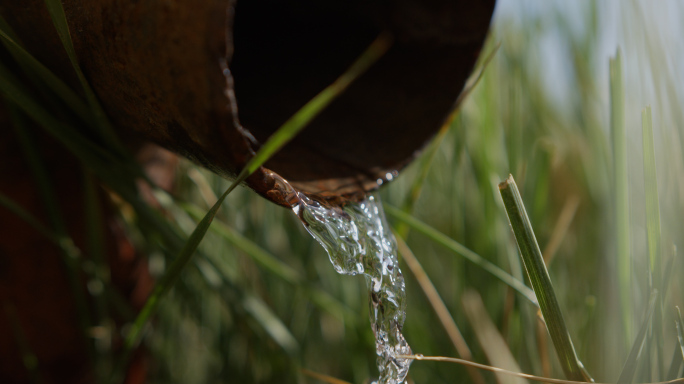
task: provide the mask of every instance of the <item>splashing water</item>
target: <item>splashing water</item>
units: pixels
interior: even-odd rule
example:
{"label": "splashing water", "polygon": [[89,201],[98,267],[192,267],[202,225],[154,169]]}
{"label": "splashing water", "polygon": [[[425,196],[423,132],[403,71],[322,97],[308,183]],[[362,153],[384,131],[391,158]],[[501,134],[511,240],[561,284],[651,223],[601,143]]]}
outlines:
{"label": "splashing water", "polygon": [[377,365],[380,373],[379,384],[400,384],[404,382],[412,360],[395,358],[396,355],[408,355],[412,352],[401,331],[404,322],[406,302],[404,278],[398,266],[396,242],[384,216],[379,198],[370,196],[358,203],[349,203],[342,208],[328,208],[294,190],[283,180],[279,180],[293,194],[293,210],[303,222],[308,232],[325,248],[336,271],[341,274],[353,275],[362,274],[366,277],[369,290],[369,301],[371,324],[376,340]]}

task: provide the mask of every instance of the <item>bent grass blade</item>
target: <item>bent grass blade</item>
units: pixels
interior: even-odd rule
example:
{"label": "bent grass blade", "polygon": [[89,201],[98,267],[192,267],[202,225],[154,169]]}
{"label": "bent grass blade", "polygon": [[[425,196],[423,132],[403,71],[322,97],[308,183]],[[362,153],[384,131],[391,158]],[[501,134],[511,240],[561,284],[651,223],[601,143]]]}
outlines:
{"label": "bent grass blade", "polygon": [[45,0],[45,3],[56,30],[85,94],[90,109],[95,118],[96,126],[102,138],[108,143],[112,145],[119,155],[126,154],[127,152],[118,138],[110,122],[80,67],[72,40],[66,15],[61,0]]}
{"label": "bent grass blade", "polygon": [[[584,381],[565,380],[538,376],[517,372],[510,371],[503,369],[473,362],[457,358],[438,356],[426,356],[419,354],[414,355],[398,355],[399,358],[411,359],[421,361],[426,361],[447,362],[476,367],[476,368],[488,371],[527,379],[543,383],[558,384],[578,384],[587,383]],[[645,384],[684,384],[684,379],[681,378],[673,380],[660,382],[644,383]],[[613,383],[594,383],[597,384],[615,384]]]}
{"label": "bent grass blade", "polygon": [[[240,184],[294,137],[333,100],[349,86],[351,82],[378,60],[389,47],[390,41],[389,37],[381,34],[345,73],[333,83],[306,104],[277,130],[260,149],[254,157],[250,159],[236,179],[220,197],[200,222],[185,243],[179,254],[171,264],[169,268],[156,285],[136,319],[125,339],[123,353],[116,372],[121,374],[126,365],[132,351],[140,342],[144,328],[151,317],[158,309],[159,301],[170,289],[178,279],[182,271],[191,259],[205,235],[225,198]],[[117,375],[113,381],[120,380]]]}
{"label": "bent grass blade", "polygon": [[588,375],[577,357],[573,344],[568,331],[547,270],[518,189],[512,176],[511,176],[499,185],[499,190],[526,270],[535,293],[539,301],[539,305],[564,372],[567,378],[576,381],[593,381]]}
{"label": "bent grass blade", "polygon": [[0,39],[5,47],[17,62],[21,64],[22,68],[30,72],[38,78],[74,112],[85,122],[90,122],[92,119],[90,111],[88,107],[74,91],[69,87],[58,77],[21,46],[10,29],[6,21],[0,15]]}

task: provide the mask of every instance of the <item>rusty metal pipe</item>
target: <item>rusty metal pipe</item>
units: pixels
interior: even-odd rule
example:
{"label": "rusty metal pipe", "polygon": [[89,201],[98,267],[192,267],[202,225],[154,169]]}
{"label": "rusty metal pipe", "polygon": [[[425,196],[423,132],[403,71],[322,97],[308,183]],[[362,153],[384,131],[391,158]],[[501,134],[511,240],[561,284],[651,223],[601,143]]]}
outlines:
{"label": "rusty metal pipe", "polygon": [[[292,142],[246,181],[250,188],[278,204],[287,205],[268,169],[288,180],[296,189],[332,201],[354,198],[378,187],[378,181],[386,181],[386,175],[403,168],[436,132],[458,97],[477,57],[487,31],[495,1],[444,0],[347,1],[215,0],[198,2],[190,0],[151,1],[95,0],[64,0],[64,4],[78,57],[85,73],[122,136],[148,139],[191,159],[225,177],[234,177],[261,143],[306,102],[338,77],[382,30],[394,36],[394,44],[382,59],[359,79]],[[29,50],[55,71],[77,85],[42,0],[6,1],[0,5],[0,11],[19,33]],[[222,71],[221,63],[227,63],[230,71]]]}

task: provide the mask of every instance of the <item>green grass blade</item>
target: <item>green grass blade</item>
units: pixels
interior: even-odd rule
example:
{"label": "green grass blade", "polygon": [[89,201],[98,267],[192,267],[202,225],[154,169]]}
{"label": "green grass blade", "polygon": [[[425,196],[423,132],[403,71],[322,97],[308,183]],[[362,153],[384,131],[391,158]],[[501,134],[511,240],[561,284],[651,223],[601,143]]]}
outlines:
{"label": "green grass blade", "polygon": [[[648,308],[638,334],[635,340],[619,377],[617,383],[622,384],[630,384],[633,380],[637,367],[638,360],[641,355],[642,348],[649,330],[650,322],[656,306],[656,302],[658,294],[657,290],[654,290],[651,295]],[[646,351],[647,354],[650,351]]]}
{"label": "green grass blade", "polygon": [[71,238],[65,237],[61,237],[52,230],[44,225],[36,218],[17,203],[5,195],[0,192],[0,206],[4,207],[24,221],[28,224],[35,230],[59,248],[72,259],[78,260],[82,259],[81,251],[74,244]]}
{"label": "green grass blade", "polygon": [[519,192],[512,176],[498,185],[508,217],[527,273],[539,303],[540,308],[561,364],[562,369],[569,380],[580,381],[591,381],[590,377],[585,377],[586,373],[578,359],[561,311],[547,270]]}
{"label": "green grass blade", "polygon": [[650,266],[653,280],[655,287],[659,286],[661,270],[660,271],[661,225],[658,192],[654,141],[653,134],[651,110],[650,105],[642,111],[643,154],[645,195],[646,203],[647,233]]}
{"label": "green grass blade", "polygon": [[282,322],[260,298],[252,295],[247,295],[243,301],[243,306],[248,313],[257,320],[273,339],[279,345],[290,355],[295,355],[299,350],[299,345],[286,326]]}
{"label": "green grass blade", "polygon": [[420,233],[426,236],[432,240],[480,267],[514,289],[536,306],[538,306],[537,299],[533,291],[522,282],[516,279],[497,266],[489,262],[481,256],[440,232],[424,223],[412,216],[395,207],[386,204],[382,205],[386,213]]}
{"label": "green grass blade", "polygon": [[[99,164],[116,164],[116,158],[84,137],[83,135],[76,131],[70,126],[58,120],[30,95],[23,85],[19,83],[14,75],[4,66],[0,64],[0,93],[9,101],[13,103],[29,117],[41,126],[52,136],[62,143],[65,147],[82,161],[86,165],[93,167]],[[104,175],[108,174],[112,171],[111,167],[104,166],[101,170]]]}
{"label": "green grass blade", "polygon": [[87,253],[97,265],[100,270],[96,272],[97,279],[107,279],[109,275],[106,259],[105,234],[103,230],[102,225],[105,221],[98,195],[98,185],[93,175],[84,168],[83,174],[85,197],[84,202],[86,215],[88,243]]}
{"label": "green grass blade", "polygon": [[85,122],[91,122],[92,118],[89,108],[74,91],[70,88],[59,78],[23,48],[15,39],[13,32],[7,29],[9,27],[5,20],[0,16],[0,39],[8,51],[22,68],[35,77],[39,79],[75,113]]}
{"label": "green grass blade", "polygon": [[51,230],[45,226],[37,219],[17,203],[5,195],[0,192],[0,205],[16,215],[31,226],[35,230],[55,244],[58,245],[61,243],[61,239]]}
{"label": "green grass blade", "polygon": [[677,259],[677,248],[674,244],[671,249],[670,257],[668,259],[665,265],[663,272],[661,286],[656,288],[661,292],[661,302],[665,302],[668,296],[669,290],[671,284],[672,274],[674,268],[674,264]]}
{"label": "green grass blade", "polygon": [[45,0],[45,4],[62,43],[67,53],[69,59],[84,91],[87,101],[94,116],[99,133],[106,143],[112,145],[119,155],[127,154],[114,131],[109,121],[96,96],[85,77],[80,67],[73,44],[67,20],[61,0]]}
{"label": "green grass blade", "polygon": [[[658,191],[654,141],[651,110],[650,105],[642,111],[642,132],[643,154],[645,201],[647,232],[651,279],[651,289],[661,289],[662,284],[661,247],[661,223]],[[652,333],[653,331],[658,363],[657,380],[665,374],[662,363],[664,359],[662,319],[662,300],[665,295],[664,291],[659,297],[655,312]]]}
{"label": "green grass blade", "polygon": [[17,43],[17,44],[21,44],[21,42],[15,32],[6,20],[0,14],[0,32],[5,35],[10,39]]}
{"label": "green grass blade", "polygon": [[357,78],[378,60],[388,49],[391,44],[390,37],[382,33],[362,54],[337,80],[327,87],[307,103],[280,127],[278,131],[274,133],[260,149],[258,153],[251,159],[243,171],[243,173],[251,174],[269,158],[292,139],[305,127]]}
{"label": "green grass blade", "polygon": [[[132,162],[114,155],[108,150],[98,145],[86,137],[71,126],[59,120],[54,116],[20,84],[16,78],[7,68],[0,64],[0,95],[4,96],[7,101],[13,104],[59,142],[85,165],[93,171],[96,176],[137,208],[141,214],[145,214],[148,218],[155,216],[150,214],[151,209],[138,198],[135,182],[135,177],[139,177],[141,171],[138,166],[133,167]],[[163,224],[160,228],[164,228]]]}
{"label": "green grass blade", "polygon": [[[341,320],[347,319],[352,321],[356,320],[356,314],[329,294],[309,285],[301,274],[252,241],[218,220],[214,220],[210,226],[210,230],[247,255],[264,268],[288,283],[296,285],[304,290],[314,304],[320,308],[334,315]],[[230,272],[221,267],[222,263],[219,256],[211,254],[202,255],[215,267],[216,271],[229,279]],[[201,220],[203,213],[200,208],[189,204],[181,203],[182,208],[196,220]]]}
{"label": "green grass blade", "polygon": [[75,69],[79,67],[68,24],[63,6],[60,0],[45,0],[45,3],[55,28],[71,62]]}
{"label": "green grass blade", "polygon": [[672,360],[670,364],[670,369],[669,367],[667,375],[664,380],[673,380],[677,379],[684,358],[681,351],[681,347],[678,343],[676,346],[675,344]]}
{"label": "green grass blade", "polygon": [[[357,313],[353,311],[347,306],[341,303],[335,298],[328,293],[315,287],[310,286],[305,282],[303,277],[298,277],[299,280],[291,283],[304,290],[313,303],[323,310],[333,315],[340,320],[348,321],[352,323],[358,320]],[[221,277],[226,284],[233,285],[233,282],[235,273],[228,268],[219,255],[202,253],[202,257],[208,262]],[[261,247],[247,239],[246,241],[252,244],[245,249],[241,249],[242,242],[235,243],[234,246],[246,253],[255,248]],[[268,254],[268,257],[276,260],[274,256],[269,254],[263,249],[259,252],[264,252]],[[211,226],[212,231],[214,228],[218,221],[214,221]],[[275,275],[282,278],[286,281],[283,276]]]}
{"label": "green grass blade", "polygon": [[191,259],[196,250],[207,231],[219,208],[228,194],[236,187],[235,183],[224,192],[224,193],[199,223],[188,239],[180,252],[162,278],[158,281],[143,308],[138,315],[127,336],[125,342],[125,349],[130,351],[139,343],[143,329],[149,319],[156,310],[162,297],[178,279],[183,269]]}
{"label": "green grass blade", "polygon": [[40,195],[47,214],[48,220],[56,232],[59,237],[66,236],[67,231],[59,205],[56,199],[56,194],[46,168],[44,166],[38,150],[35,145],[31,136],[32,129],[26,125],[23,118],[13,105],[7,105],[8,113],[12,122],[12,126],[30,170],[36,183],[37,189]]}
{"label": "green grass blade", "polygon": [[[39,154],[38,149],[30,136],[31,131],[25,123],[24,118],[18,110],[12,105],[6,105],[11,123],[35,181],[49,221],[57,237],[69,244],[74,244],[68,233],[59,204],[56,198],[56,194],[44,163]],[[92,324],[87,305],[87,301],[81,283],[79,253],[71,252],[63,247],[59,247],[63,262],[66,267],[67,276],[71,291],[77,311],[78,319],[84,341],[87,330]]]}
{"label": "green grass blade", "polygon": [[[86,223],[87,247],[87,254],[92,267],[88,277],[88,291],[93,302],[94,312],[94,324],[110,332],[115,332],[113,320],[110,315],[109,302],[108,297],[112,296],[118,290],[111,286],[110,271],[106,251],[104,226],[107,221],[103,215],[102,208],[97,189],[98,186],[94,177],[89,171],[82,167],[83,172],[84,208]],[[95,351],[95,362],[94,371],[99,383],[105,382],[104,378],[110,374],[113,364],[113,351],[109,344],[111,340],[107,336],[94,339]]]}
{"label": "green grass blade", "polygon": [[623,324],[626,336],[631,337],[631,299],[632,285],[631,281],[632,267],[632,261],[630,241],[629,177],[627,166],[627,150],[624,115],[624,90],[621,57],[621,53],[619,49],[614,58],[610,59],[609,65],[610,79],[610,121],[612,149],[613,175],[613,181],[614,217],[616,229],[616,251],[617,269]]}
{"label": "green grass blade", "polygon": [[[54,231],[46,227],[38,220],[18,204],[0,192],[0,206],[4,207],[24,221],[32,227],[43,236],[59,248],[72,259],[79,260],[85,260],[82,255],[80,249],[76,247],[71,238],[61,237],[57,235]],[[134,319],[135,315],[126,299],[122,297],[120,293],[115,290],[108,290],[108,299],[113,303],[112,305],[124,319]],[[87,273],[87,268],[80,267]]]}
{"label": "green grass blade", "polygon": [[237,180],[225,191],[200,222],[185,243],[177,256],[161,278],[155,285],[152,292],[147,299],[143,307],[137,316],[124,340],[124,347],[112,377],[112,383],[118,383],[121,379],[127,366],[133,350],[139,344],[146,326],[149,320],[156,312],[159,306],[160,301],[171,288],[178,279],[182,271],[188,264],[207,231],[217,212],[227,195],[239,184]]}
{"label": "green grass blade", "polygon": [[[47,88],[85,123],[76,125],[89,127],[95,124],[101,126],[108,134],[100,135],[106,139],[99,143],[107,147],[107,153],[98,147],[94,152],[109,158],[104,168],[110,168],[114,161],[122,158],[125,162],[121,165],[130,173],[147,180],[146,176],[124,147],[120,144],[96,100],[90,100],[101,112],[99,116],[94,116],[95,109],[83,102],[79,95],[75,92],[45,66],[37,60],[20,45],[14,33],[4,19],[0,19],[0,40],[30,79],[39,87],[39,91],[44,91],[41,87]],[[79,141],[83,144],[83,136],[72,127],[53,118],[53,124],[45,125],[45,103],[37,102],[15,78],[11,73],[4,68],[0,76],[4,82],[10,82],[5,87],[19,88],[22,94],[11,93],[8,99],[12,100],[22,109],[31,108],[32,112],[24,111],[35,120],[42,120],[41,125],[61,141],[67,136],[69,141]],[[91,164],[91,161],[83,161],[87,164]],[[73,151],[74,147],[66,146]],[[90,146],[97,146],[92,142]],[[31,103],[26,103],[27,98]],[[82,144],[81,149],[86,148]]]}
{"label": "green grass blade", "polygon": [[195,266],[202,276],[206,276],[208,268],[212,270],[211,274],[218,273],[218,278],[212,284],[211,279],[206,279],[207,287],[216,291],[219,295],[226,305],[239,305],[241,310],[253,318],[269,336],[278,345],[289,355],[294,356],[299,352],[299,345],[296,339],[289,330],[265,302],[259,297],[250,292],[246,292],[243,288],[235,284],[231,273],[225,273],[220,265],[214,257],[206,257],[203,259],[197,259]]}
{"label": "green grass blade", "polygon": [[[288,265],[284,263],[256,244],[225,224],[219,221],[214,221],[210,227],[211,230],[216,233],[228,242],[244,252],[256,262],[265,268],[289,283],[298,284],[303,282],[302,276],[298,272]],[[182,204],[182,208],[189,214],[196,219],[200,219],[203,213],[200,208],[189,204]]]}

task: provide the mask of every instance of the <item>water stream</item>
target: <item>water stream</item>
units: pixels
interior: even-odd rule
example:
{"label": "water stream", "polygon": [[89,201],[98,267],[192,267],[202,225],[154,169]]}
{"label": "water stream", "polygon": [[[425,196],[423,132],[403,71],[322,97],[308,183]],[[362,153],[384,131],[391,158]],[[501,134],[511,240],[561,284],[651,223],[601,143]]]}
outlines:
{"label": "water stream", "polygon": [[328,208],[293,190],[283,179],[282,181],[293,194],[293,210],[302,221],[308,232],[325,248],[336,271],[341,274],[352,275],[363,274],[366,278],[369,291],[369,304],[371,325],[376,341],[377,364],[380,375],[377,384],[400,384],[404,382],[412,360],[395,358],[395,355],[411,355],[411,350],[401,331],[404,323],[406,303],[404,279],[398,265],[396,242],[386,220],[378,197],[370,196],[358,203],[349,203],[342,208]]}

